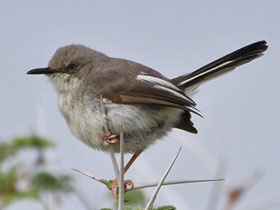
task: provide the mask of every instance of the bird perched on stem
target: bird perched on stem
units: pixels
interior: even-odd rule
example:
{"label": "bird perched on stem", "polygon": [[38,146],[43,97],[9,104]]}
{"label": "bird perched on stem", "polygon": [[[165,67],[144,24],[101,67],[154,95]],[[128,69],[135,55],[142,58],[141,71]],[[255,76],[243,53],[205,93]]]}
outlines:
{"label": "bird perched on stem", "polygon": [[[71,132],[79,139],[94,149],[108,151],[108,146],[103,142],[113,143],[114,152],[119,152],[118,137],[120,125],[123,125],[124,147],[125,152],[139,154],[158,139],[164,136],[174,127],[192,133],[198,133],[191,119],[191,115],[196,114],[200,115],[195,103],[190,97],[201,83],[226,73],[261,56],[267,48],[266,41],[260,41],[242,48],[202,67],[191,73],[180,76],[173,79],[169,79],[158,72],[144,65],[128,60],[111,57],[82,45],[69,45],[58,49],[49,62],[48,67],[30,70],[26,74],[44,74],[48,76],[58,95],[58,107],[64,117]],[[100,97],[102,97],[107,118],[107,123],[103,118],[100,105]],[[111,133],[104,134],[103,127],[106,122]]]}

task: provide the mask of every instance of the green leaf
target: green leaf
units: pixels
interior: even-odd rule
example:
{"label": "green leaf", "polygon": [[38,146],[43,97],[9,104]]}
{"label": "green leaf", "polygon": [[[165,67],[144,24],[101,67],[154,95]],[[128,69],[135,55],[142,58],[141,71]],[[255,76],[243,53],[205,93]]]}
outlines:
{"label": "green leaf", "polygon": [[72,192],[74,190],[73,189],[70,183],[72,180],[72,178],[68,176],[64,175],[60,175],[56,176],[50,173],[46,172],[40,172],[33,177],[32,182],[35,188],[39,191],[43,190],[44,191],[58,191],[66,193]]}
{"label": "green leaf", "polygon": [[16,191],[3,197],[3,202],[4,206],[7,206],[20,199],[30,199],[34,200],[38,199],[38,192],[34,191],[35,190],[31,190],[29,191]]}
{"label": "green leaf", "polygon": [[0,143],[0,163],[10,157],[14,157],[16,153],[23,149],[43,149],[56,146],[55,145],[55,144],[48,140],[38,136],[32,135],[33,136],[19,137],[15,138],[10,142],[12,143]]}
{"label": "green leaf", "polygon": [[145,205],[146,201],[146,198],[144,193],[142,192],[144,191],[136,190],[132,190],[134,191],[129,191],[125,193],[125,194],[124,200],[126,201],[125,204],[127,206],[141,206]]}
{"label": "green leaf", "polygon": [[55,144],[48,140],[44,138],[33,135],[32,136],[20,137],[18,137],[13,140],[11,144],[11,147],[16,151],[20,149],[27,148],[41,148],[39,149],[53,147],[55,146]]}
{"label": "green leaf", "polygon": [[125,210],[133,210],[133,208],[129,206],[125,206],[124,209]]}
{"label": "green leaf", "polygon": [[11,167],[8,172],[6,172],[0,171],[0,195],[1,197],[15,192],[16,191],[17,173],[17,167]]}
{"label": "green leaf", "polygon": [[23,199],[29,198],[36,199],[38,196],[37,192],[33,190],[23,191],[19,191],[17,188],[18,178],[18,168],[17,166],[13,166],[7,171],[9,172],[4,172],[0,171],[0,194],[1,200],[4,206],[10,205],[12,203],[18,199]]}
{"label": "green leaf", "polygon": [[9,157],[13,155],[14,155],[15,151],[13,150],[12,149],[10,145],[6,143],[0,143],[0,163],[7,159]]}
{"label": "green leaf", "polygon": [[[71,184],[72,180],[70,176],[47,172],[40,172],[34,175],[34,171],[35,172],[38,166],[38,162],[32,162],[29,164],[25,162],[15,158],[16,165],[12,166],[5,161],[10,157],[16,157],[17,153],[25,149],[37,150],[40,152],[55,145],[52,142],[46,139],[34,135],[32,136],[21,137],[15,138],[9,142],[0,143],[0,164],[5,162],[5,171],[0,166],[0,205],[4,207],[7,206],[20,199],[32,199],[39,200],[39,196],[44,196],[44,192],[69,193],[73,191],[73,188]],[[27,182],[28,184],[23,191],[19,186],[22,181]],[[40,168],[45,165],[43,161],[40,165]],[[31,168],[33,170],[27,170]]]}

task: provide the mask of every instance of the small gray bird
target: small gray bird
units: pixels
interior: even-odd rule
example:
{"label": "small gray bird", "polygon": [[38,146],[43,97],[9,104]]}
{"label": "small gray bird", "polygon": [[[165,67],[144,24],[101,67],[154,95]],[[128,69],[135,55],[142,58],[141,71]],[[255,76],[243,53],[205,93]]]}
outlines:
{"label": "small gray bird", "polygon": [[[124,151],[130,153],[139,153],[164,136],[173,128],[181,129],[191,133],[198,133],[191,119],[191,113],[200,115],[198,110],[195,108],[196,104],[190,97],[194,94],[197,87],[204,82],[228,72],[243,64],[247,63],[261,56],[267,48],[266,41],[259,41],[240,49],[202,67],[194,72],[177,77],[173,79],[169,79],[158,72],[144,65],[131,61],[123,59],[109,57],[99,52],[82,45],[69,45],[58,49],[50,61],[48,67],[35,69],[28,71],[27,74],[44,74],[48,76],[58,94],[58,106],[67,123],[70,130],[74,135],[92,148],[100,150],[107,151],[108,147],[104,143],[104,127],[106,122],[110,130],[111,134],[118,134],[122,124],[124,136]],[[100,96],[102,96],[105,110],[107,117],[107,122],[103,120],[100,104]],[[117,143],[112,146],[116,152],[119,152],[119,147]]]}

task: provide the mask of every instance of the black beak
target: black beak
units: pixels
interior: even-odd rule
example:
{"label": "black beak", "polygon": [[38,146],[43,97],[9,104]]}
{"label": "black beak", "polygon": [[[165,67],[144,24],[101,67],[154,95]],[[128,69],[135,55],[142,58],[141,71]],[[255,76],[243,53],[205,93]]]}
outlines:
{"label": "black beak", "polygon": [[60,72],[62,72],[55,69],[53,69],[46,67],[48,68],[41,68],[33,69],[27,72],[27,74],[51,74]]}

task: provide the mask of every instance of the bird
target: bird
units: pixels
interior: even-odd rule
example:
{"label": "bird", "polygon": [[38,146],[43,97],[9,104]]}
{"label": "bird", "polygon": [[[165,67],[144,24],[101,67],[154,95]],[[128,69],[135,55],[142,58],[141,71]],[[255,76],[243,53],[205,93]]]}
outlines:
{"label": "bird", "polygon": [[[197,88],[203,83],[232,71],[237,67],[262,56],[268,47],[265,40],[253,43],[220,58],[192,72],[170,79],[153,69],[139,63],[125,59],[110,57],[100,52],[80,44],[73,44],[62,47],[56,51],[46,67],[33,69],[26,73],[31,75],[42,74],[47,76],[57,92],[58,107],[73,135],[92,148],[97,150],[108,151],[108,141],[112,146],[114,151],[119,153],[119,145],[118,141],[121,125],[123,130],[125,153],[134,153],[135,157],[139,156],[141,152],[169,133],[174,127],[194,134],[198,132],[191,119],[192,115],[201,115],[194,101],[191,97],[197,92]],[[105,122],[100,107],[103,102],[107,119]],[[104,133],[105,123],[109,127],[110,133]]]}

